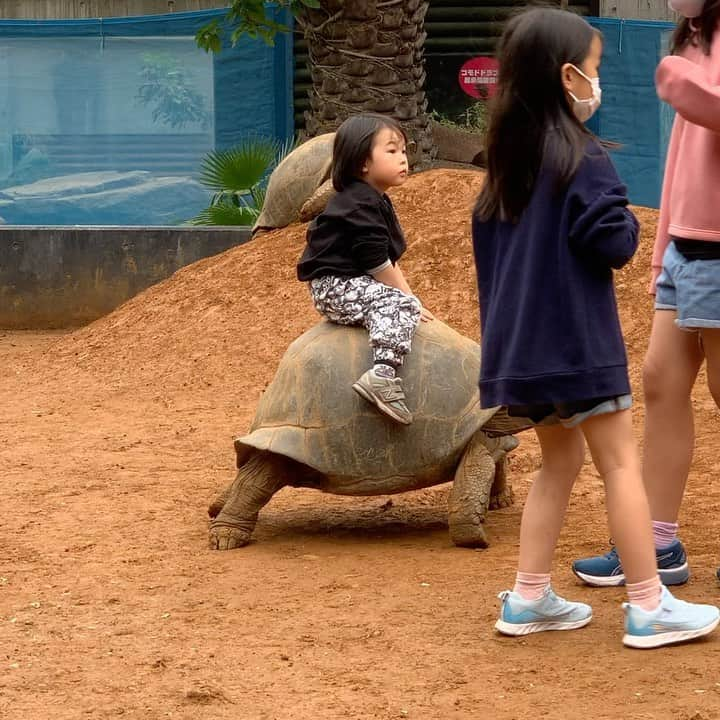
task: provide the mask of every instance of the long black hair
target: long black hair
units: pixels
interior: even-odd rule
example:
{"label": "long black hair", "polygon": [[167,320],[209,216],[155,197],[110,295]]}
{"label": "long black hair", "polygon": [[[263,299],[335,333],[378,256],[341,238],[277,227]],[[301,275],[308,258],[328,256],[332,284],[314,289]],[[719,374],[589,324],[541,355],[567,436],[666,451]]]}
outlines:
{"label": "long black hair", "polygon": [[332,165],[332,180],[335,190],[339,192],[354,180],[361,178],[362,168],[371,155],[373,141],[378,132],[384,128],[389,128],[407,143],[407,137],[401,125],[391,117],[373,113],[362,113],[348,118],[339,126],[334,139]]}
{"label": "long black hair", "polygon": [[720,0],[705,0],[701,15],[693,19],[683,18],[678,25],[671,40],[671,53],[675,54],[691,43],[697,43],[706,55],[710,54],[712,40],[720,22]]}
{"label": "long black hair", "polygon": [[557,189],[566,187],[574,175],[583,157],[590,133],[574,114],[561,79],[561,67],[568,62],[579,67],[587,57],[594,37],[600,34],[582,18],[572,12],[547,8],[535,8],[520,13],[510,20],[500,41],[498,91],[493,101],[487,136],[487,179],[476,203],[475,212],[482,221],[496,217],[516,223],[528,204],[543,162],[549,163],[557,178]]}

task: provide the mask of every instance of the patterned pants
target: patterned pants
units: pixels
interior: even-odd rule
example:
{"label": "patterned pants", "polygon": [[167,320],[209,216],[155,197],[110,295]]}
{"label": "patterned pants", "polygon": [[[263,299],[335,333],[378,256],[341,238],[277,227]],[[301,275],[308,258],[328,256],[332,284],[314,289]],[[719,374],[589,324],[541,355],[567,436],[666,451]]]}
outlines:
{"label": "patterned pants", "polygon": [[356,277],[325,276],[310,281],[310,290],[316,309],[330,321],[343,325],[361,325],[369,331],[369,343],[373,349],[374,362],[387,364],[397,367],[402,365],[404,356],[411,350],[411,340],[420,318],[421,304],[413,297],[398,289],[377,281],[368,275]]}

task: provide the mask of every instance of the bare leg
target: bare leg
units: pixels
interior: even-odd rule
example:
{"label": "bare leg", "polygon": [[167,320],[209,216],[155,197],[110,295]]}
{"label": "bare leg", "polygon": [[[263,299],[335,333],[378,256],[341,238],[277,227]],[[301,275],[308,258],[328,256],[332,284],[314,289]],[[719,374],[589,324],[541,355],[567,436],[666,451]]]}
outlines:
{"label": "bare leg", "polygon": [[588,419],[582,425],[582,430],[588,443],[595,465],[605,484],[606,504],[610,531],[618,549],[627,583],[638,583],[657,577],[657,567],[649,507],[642,480],[636,443],[633,436],[631,410],[599,415]]}
{"label": "bare leg", "polygon": [[535,428],[541,447],[542,455],[542,466],[529,491],[522,518],[520,536],[520,548],[518,568],[520,572],[538,574],[549,574],[556,545],[562,527],[571,490],[584,460],[584,443],[582,433],[577,429],[568,429],[559,425]]}
{"label": "bare leg", "polygon": [[[661,310],[655,312],[649,345],[645,360],[643,382],[646,415],[644,432],[643,477],[653,520],[673,523],[677,520],[692,459],[694,440],[693,412],[691,402],[691,392],[703,359],[703,352],[697,334],[680,330],[674,323],[677,315],[674,311]],[[720,364],[720,345],[717,358]]]}
{"label": "bare leg", "polygon": [[702,339],[702,344],[707,361],[707,373],[708,387],[717,406],[720,408],[720,329],[704,329],[700,332]]}

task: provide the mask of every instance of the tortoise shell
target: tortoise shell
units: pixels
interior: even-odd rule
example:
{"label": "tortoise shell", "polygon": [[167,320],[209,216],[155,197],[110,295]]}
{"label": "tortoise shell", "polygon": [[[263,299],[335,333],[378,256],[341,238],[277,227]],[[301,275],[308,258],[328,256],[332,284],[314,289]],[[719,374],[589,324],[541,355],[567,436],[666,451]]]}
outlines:
{"label": "tortoise shell", "polygon": [[412,349],[399,372],[414,420],[408,427],[393,422],[352,390],[352,383],[373,363],[366,329],[320,322],[293,342],[281,360],[276,375],[263,394],[249,433],[234,441],[240,467],[252,448],[278,453],[310,467],[330,479],[329,491],[340,494],[386,494],[448,481],[470,439],[481,428],[496,435],[514,433],[513,420],[497,408],[480,408],[478,385],[480,362],[480,346],[437,320],[428,323],[420,323],[413,339]]}

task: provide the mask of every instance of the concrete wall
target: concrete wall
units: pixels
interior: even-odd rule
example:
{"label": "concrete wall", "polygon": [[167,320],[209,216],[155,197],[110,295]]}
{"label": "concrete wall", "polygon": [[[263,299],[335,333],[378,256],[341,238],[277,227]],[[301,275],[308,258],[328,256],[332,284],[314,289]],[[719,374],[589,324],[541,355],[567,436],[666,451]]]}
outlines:
{"label": "concrete wall", "polygon": [[134,16],[199,10],[229,6],[228,0],[0,0],[0,18],[11,19],[53,19]]}
{"label": "concrete wall", "polygon": [[600,17],[614,17],[626,19],[635,19],[660,20],[673,22],[677,22],[677,15],[669,9],[667,0],[600,0]]}
{"label": "concrete wall", "polygon": [[45,329],[78,326],[102,316],[147,287],[166,278],[183,266],[250,240],[249,228],[165,227],[35,227],[0,226],[0,329]]}

